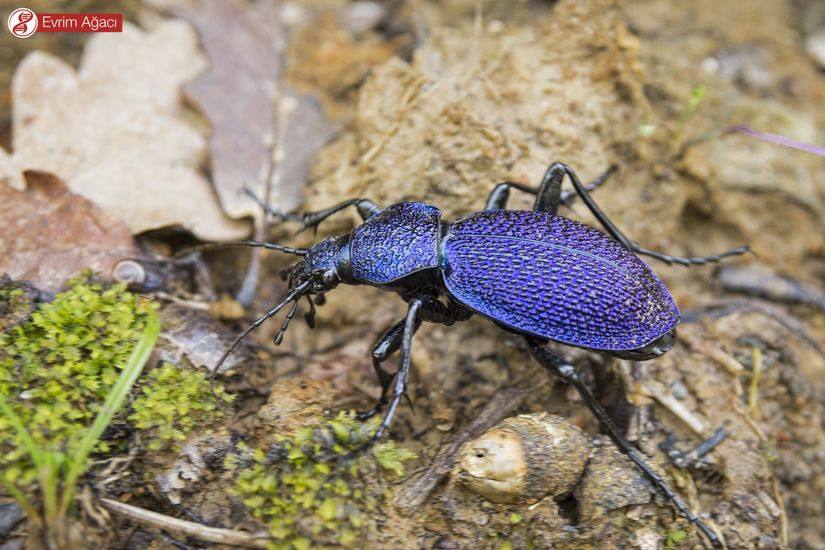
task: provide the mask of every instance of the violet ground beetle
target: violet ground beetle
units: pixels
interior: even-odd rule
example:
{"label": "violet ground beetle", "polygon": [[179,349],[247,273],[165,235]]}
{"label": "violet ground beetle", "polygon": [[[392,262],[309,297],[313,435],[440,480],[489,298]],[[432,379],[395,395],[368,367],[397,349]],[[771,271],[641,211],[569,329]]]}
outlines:
{"label": "violet ground beetle", "polygon": [[[308,324],[313,327],[315,309],[313,299],[341,284],[370,285],[398,293],[408,304],[408,313],[379,338],[372,351],[373,366],[382,388],[381,400],[373,409],[358,416],[365,420],[386,407],[384,418],[372,439],[372,443],[385,433],[407,388],[412,338],[422,321],[451,325],[477,314],[524,338],[531,353],[541,366],[576,388],[607,434],[665,497],[717,547],[722,547],[718,536],[698,518],[645,461],[637,449],[627,441],[579,377],[573,365],[544,346],[551,341],[637,361],[656,358],[672,348],[681,313],[663,282],[639,256],[644,255],[672,264],[702,264],[745,253],[750,249],[744,245],[713,256],[692,258],[676,257],[645,249],[624,235],[607,217],[589,195],[613,173],[614,167],[585,187],[570,166],[556,162],[548,168],[538,189],[508,180],[495,186],[484,209],[451,222],[441,219],[440,209],[426,203],[402,202],[382,209],[367,199],[352,199],[322,211],[300,215],[279,212],[256,200],[270,214],[282,220],[303,222],[302,228],[316,228],[323,220],[353,205],[365,222],[343,236],[327,238],[306,250],[250,240],[223,245],[261,247],[305,257],[289,270],[289,295],[240,334],[214,367],[213,377],[225,359],[250,332],[291,303],[275,342],[279,344],[303,297],[309,300]],[[560,204],[568,204],[578,194],[608,234],[556,214]],[[505,209],[511,187],[536,196],[532,212]],[[395,375],[385,370],[382,364],[400,348],[400,365]],[[562,193],[561,187],[566,174],[576,190]]]}

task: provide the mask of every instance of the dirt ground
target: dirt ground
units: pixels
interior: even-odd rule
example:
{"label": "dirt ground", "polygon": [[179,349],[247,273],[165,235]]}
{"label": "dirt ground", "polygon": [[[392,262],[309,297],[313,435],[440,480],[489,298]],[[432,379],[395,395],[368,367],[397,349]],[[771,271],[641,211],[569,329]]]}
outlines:
{"label": "dirt ground", "polygon": [[[563,160],[588,182],[614,164],[619,171],[592,195],[618,227],[645,247],[681,256],[703,256],[747,243],[754,253],[708,265],[687,268],[648,261],[672,292],[684,316],[675,349],[651,362],[623,361],[559,345],[558,351],[575,363],[600,402],[653,465],[731,548],[825,549],[825,169],[822,157],[725,130],[738,124],[821,146],[825,119],[825,68],[807,46],[809,38],[825,31],[825,9],[815,0],[708,1],[628,0],[393,2],[378,4],[380,17],[358,19],[343,1],[300,2],[309,16],[291,32],[285,78],[294,89],[315,95],[335,128],[334,136],[314,157],[300,210],[314,211],[356,196],[384,205],[414,199],[438,205],[448,220],[481,209],[495,182],[507,180],[536,185],[550,162]],[[365,548],[640,548],[697,548],[702,538],[613,448],[575,390],[555,381],[532,361],[521,339],[476,316],[452,327],[424,325],[414,340],[411,406],[402,405],[388,437],[419,455],[392,484],[386,505],[374,511],[378,528],[359,544]],[[217,433],[200,433],[188,443],[206,463],[241,437],[264,442],[274,432],[288,432],[330,411],[369,408],[380,392],[368,355],[375,338],[407,311],[400,297],[373,288],[341,286],[328,295],[312,331],[298,317],[278,349],[271,342],[283,319],[266,322],[224,373],[228,388],[239,395],[236,417]],[[261,530],[225,493],[227,478],[219,465],[191,474],[192,453],[146,460],[141,476],[115,491],[146,507],[217,526]],[[161,316],[169,342],[184,348],[211,335],[191,363],[210,366],[238,331],[284,297],[286,286],[280,276],[290,258],[264,254],[256,295],[244,318],[229,323],[166,301]],[[207,255],[216,295],[241,289],[248,264],[246,250]],[[478,465],[472,456],[478,437],[508,418],[495,434],[524,455],[524,467],[511,470],[506,460]],[[269,240],[302,247],[358,224],[354,211],[323,223],[316,236],[275,223]],[[181,542],[120,518],[111,548],[175,548]],[[680,469],[668,461],[666,449],[690,450],[722,426],[729,435],[704,459]],[[151,232],[138,238],[144,247],[180,241],[180,233]],[[597,225],[579,200],[562,214]],[[513,192],[511,208],[530,208],[530,197]],[[186,548],[220,547],[189,539]],[[170,276],[166,291],[186,285]]]}

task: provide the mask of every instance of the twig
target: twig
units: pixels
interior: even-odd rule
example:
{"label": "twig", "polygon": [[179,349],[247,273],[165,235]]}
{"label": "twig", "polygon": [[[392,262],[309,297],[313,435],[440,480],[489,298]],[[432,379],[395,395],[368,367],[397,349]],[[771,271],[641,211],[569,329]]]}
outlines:
{"label": "twig", "polygon": [[774,475],[772,482],[772,487],[774,494],[774,498],[780,511],[780,541],[783,546],[788,546],[788,526],[787,515],[780,490],[778,478]]}
{"label": "twig", "polygon": [[737,376],[743,374],[746,369],[741,363],[732,356],[726,352],[719,346],[690,335],[690,333],[684,333],[679,335],[679,339],[685,343],[690,348],[695,351],[708,357],[726,369],[730,375]]}
{"label": "twig", "polygon": [[160,291],[153,294],[159,299],[165,300],[184,307],[202,311],[209,311],[209,303],[183,299],[167,293]]}
{"label": "twig", "polygon": [[100,500],[104,507],[110,511],[128,518],[140,524],[196,538],[208,542],[252,548],[266,549],[271,539],[266,535],[257,535],[240,531],[205,526],[194,522],[183,520],[134,506],[115,500],[107,498],[101,498]]}
{"label": "twig", "polygon": [[750,415],[755,419],[760,419],[761,415],[758,406],[758,387],[761,376],[762,368],[762,357],[761,350],[753,345],[751,350],[752,354],[752,378],[749,386],[748,401]]}

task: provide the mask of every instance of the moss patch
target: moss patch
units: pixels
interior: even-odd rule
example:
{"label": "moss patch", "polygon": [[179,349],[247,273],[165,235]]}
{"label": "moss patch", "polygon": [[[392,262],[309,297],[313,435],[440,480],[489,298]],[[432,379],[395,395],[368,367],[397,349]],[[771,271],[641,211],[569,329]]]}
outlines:
{"label": "moss patch", "polygon": [[237,472],[234,494],[240,497],[251,514],[266,523],[274,541],[270,546],[274,549],[304,549],[326,544],[349,547],[356,542],[368,539],[376,528],[375,518],[381,514],[372,513],[385,501],[388,491],[381,478],[389,473],[403,475],[403,463],[416,456],[412,452],[395,446],[392,442],[378,443],[369,452],[353,453],[369,441],[376,428],[376,422],[361,423],[355,420],[353,413],[342,413],[313,427],[302,428],[287,436],[277,436],[276,443],[267,449],[245,450],[227,458],[227,466]]}
{"label": "moss patch", "polygon": [[204,373],[192,370],[179,368],[167,363],[151,371],[146,378],[140,394],[135,400],[132,407],[133,413],[128,417],[139,430],[145,431],[150,451],[172,447],[185,440],[193,428],[208,426],[227,414],[227,405],[233,401],[234,397],[226,392],[222,385],[216,383],[212,386]]}
{"label": "moss patch", "polygon": [[[25,322],[12,326],[0,334],[0,394],[27,428],[38,447],[44,450],[71,455],[94,418],[144,330],[149,304],[126,290],[125,284],[106,288],[85,278],[70,279],[67,292],[58,294],[52,302],[40,305]],[[0,440],[0,468],[6,481],[25,487],[34,481],[37,475],[18,435],[11,435]],[[12,306],[21,293],[21,288],[5,286],[3,297]],[[0,416],[0,434],[15,434],[8,418]],[[96,450],[106,450],[106,443],[99,443]]]}

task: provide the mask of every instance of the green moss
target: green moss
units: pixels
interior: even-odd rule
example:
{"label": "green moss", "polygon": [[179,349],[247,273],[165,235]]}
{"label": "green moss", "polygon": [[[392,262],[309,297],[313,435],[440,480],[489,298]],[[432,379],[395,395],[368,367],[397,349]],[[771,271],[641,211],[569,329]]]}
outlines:
{"label": "green moss", "polygon": [[687,534],[686,531],[678,529],[671,529],[667,531],[664,543],[664,548],[667,550],[672,550],[678,547],[682,541],[686,538]]}
{"label": "green moss", "polygon": [[[69,280],[67,291],[57,295],[51,303],[41,304],[25,322],[13,325],[0,334],[0,395],[25,426],[37,446],[47,452],[71,456],[97,413],[140,337],[145,327],[149,303],[126,291],[125,285],[116,285],[110,288],[89,281],[87,277]],[[37,474],[19,436],[15,435],[8,417],[0,414],[0,468],[5,480],[23,488],[28,486],[36,479]],[[20,287],[6,290],[0,299],[13,301],[20,293]],[[96,451],[106,450],[106,443],[98,443]]]}
{"label": "green moss", "polygon": [[393,442],[378,443],[366,454],[353,453],[369,441],[376,428],[376,422],[363,423],[356,421],[352,413],[342,413],[314,427],[300,429],[288,436],[278,436],[276,444],[267,450],[242,450],[227,458],[227,467],[236,470],[234,494],[240,498],[253,516],[265,522],[274,541],[269,547],[276,549],[303,549],[326,544],[349,547],[376,529],[373,511],[383,504],[388,492],[381,478],[385,472],[403,476],[403,462],[414,457],[415,453],[395,447]]}
{"label": "green moss", "polygon": [[208,426],[226,414],[226,405],[233,400],[234,396],[227,394],[222,386],[216,383],[212,386],[204,373],[188,369],[182,369],[170,364],[164,364],[149,373],[142,385],[141,393],[135,400],[132,407],[133,414],[128,417],[138,429],[145,431],[149,449],[158,450],[170,447],[186,439],[187,434],[196,426]]}

